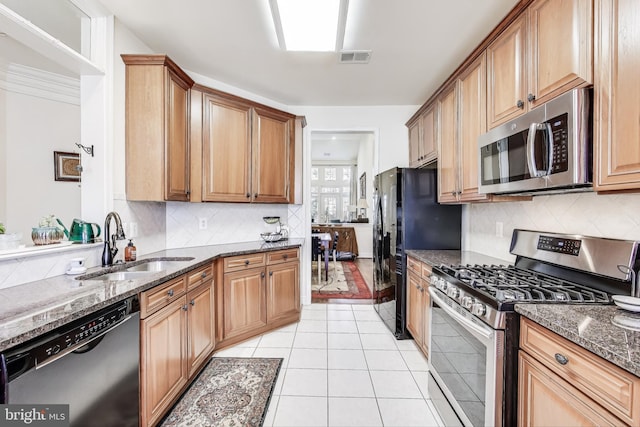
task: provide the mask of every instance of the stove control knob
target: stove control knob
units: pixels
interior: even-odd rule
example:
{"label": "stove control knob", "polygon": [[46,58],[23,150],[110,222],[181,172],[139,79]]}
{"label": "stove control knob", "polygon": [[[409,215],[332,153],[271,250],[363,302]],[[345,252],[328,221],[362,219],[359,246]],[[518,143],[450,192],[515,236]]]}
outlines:
{"label": "stove control knob", "polygon": [[474,305],[475,300],[474,298],[469,296],[464,296],[461,302],[463,307],[468,310],[471,310],[473,303]]}
{"label": "stove control knob", "polygon": [[457,287],[453,286],[449,286],[447,290],[447,295],[452,298],[455,299],[457,299],[460,295],[460,291]]}
{"label": "stove control knob", "polygon": [[471,311],[474,315],[481,317],[485,315],[487,311],[486,306],[487,305],[477,302],[476,302],[472,304]]}

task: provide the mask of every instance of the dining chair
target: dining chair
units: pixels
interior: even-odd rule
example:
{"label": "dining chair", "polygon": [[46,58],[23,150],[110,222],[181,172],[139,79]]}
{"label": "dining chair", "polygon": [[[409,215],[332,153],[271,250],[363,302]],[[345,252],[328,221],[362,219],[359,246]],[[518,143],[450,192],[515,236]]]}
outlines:
{"label": "dining chair", "polygon": [[322,247],[322,243],[320,238],[316,236],[312,236],[312,265],[314,262],[317,264],[318,278],[318,284],[321,280],[321,269]]}
{"label": "dining chair", "polygon": [[[334,231],[334,235],[333,239],[329,253],[329,260],[333,260],[334,270],[334,281],[337,277],[337,249],[339,237],[339,233]],[[325,253],[321,251],[320,255],[323,259]]]}

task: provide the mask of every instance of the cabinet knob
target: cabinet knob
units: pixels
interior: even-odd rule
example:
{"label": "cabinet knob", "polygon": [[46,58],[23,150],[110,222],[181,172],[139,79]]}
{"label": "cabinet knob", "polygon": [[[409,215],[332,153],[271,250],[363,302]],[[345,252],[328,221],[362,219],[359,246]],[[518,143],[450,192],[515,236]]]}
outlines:
{"label": "cabinet knob", "polygon": [[189,310],[188,309],[188,305],[186,304],[181,308],[185,311]]}
{"label": "cabinet knob", "polygon": [[527,98],[529,102],[533,102],[536,98],[536,96],[530,93],[529,95],[528,93],[528,98]]}
{"label": "cabinet knob", "polygon": [[261,274],[261,278],[265,279],[263,278],[265,278],[265,274],[263,271]]}
{"label": "cabinet knob", "polygon": [[207,274],[206,272],[202,272],[201,277],[201,278],[205,279],[203,278],[206,278]]}
{"label": "cabinet knob", "polygon": [[556,361],[562,365],[566,365],[569,361],[569,359],[565,356],[559,353],[556,353],[555,356]]}
{"label": "cabinet knob", "polygon": [[457,192],[456,191],[452,191],[451,194],[452,196],[456,196],[457,194]]}
{"label": "cabinet knob", "polygon": [[516,104],[517,108],[522,109],[524,108],[524,102],[522,100],[518,100]]}
{"label": "cabinet knob", "polygon": [[283,259],[287,260],[288,258],[288,254],[284,254],[283,257]]}
{"label": "cabinet knob", "polygon": [[249,198],[251,197],[250,193],[246,193],[246,197]]}
{"label": "cabinet knob", "polygon": [[271,270],[269,273],[270,278],[271,277],[273,276],[273,272]]}
{"label": "cabinet knob", "polygon": [[172,297],[174,294],[174,290],[172,289],[170,289],[167,293],[169,297]]}
{"label": "cabinet knob", "polygon": [[248,259],[244,261],[245,266],[246,265],[249,265],[250,261]]}
{"label": "cabinet knob", "polygon": [[254,198],[258,198],[258,193],[255,193],[254,196]]}
{"label": "cabinet knob", "polygon": [[194,306],[195,306],[195,299],[192,299],[190,302],[191,305]]}

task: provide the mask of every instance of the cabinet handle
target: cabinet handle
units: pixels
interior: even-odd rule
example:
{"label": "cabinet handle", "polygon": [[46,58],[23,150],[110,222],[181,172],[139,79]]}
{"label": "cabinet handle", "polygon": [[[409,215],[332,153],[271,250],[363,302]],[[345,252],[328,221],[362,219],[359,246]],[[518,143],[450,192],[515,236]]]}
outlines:
{"label": "cabinet handle", "polygon": [[201,277],[201,278],[205,279],[203,278],[206,278],[207,274],[206,272],[202,272]]}
{"label": "cabinet handle", "polygon": [[248,198],[252,197],[250,195],[250,193],[246,193],[246,197]]}
{"label": "cabinet handle", "polygon": [[271,270],[269,273],[270,278],[271,277],[273,276],[273,272]]}
{"label": "cabinet handle", "polygon": [[556,361],[562,365],[566,365],[569,361],[569,359],[565,356],[559,353],[556,353],[555,356]]}
{"label": "cabinet handle", "polygon": [[190,196],[190,191],[186,191],[186,195],[189,196]]}
{"label": "cabinet handle", "polygon": [[518,100],[516,104],[517,108],[522,109],[524,108],[524,102],[522,100]]}
{"label": "cabinet handle", "polygon": [[258,193],[255,193],[254,196],[254,198],[258,198]]}
{"label": "cabinet handle", "polygon": [[284,260],[287,260],[288,258],[288,254],[284,254],[283,257]]}
{"label": "cabinet handle", "polygon": [[261,278],[265,279],[263,278],[265,278],[265,274],[263,271],[261,274]]}
{"label": "cabinet handle", "polygon": [[191,305],[194,306],[195,306],[195,299],[192,299],[190,302]]}
{"label": "cabinet handle", "polygon": [[528,98],[527,98],[529,102],[533,102],[536,98],[536,96],[530,93],[529,95],[528,93]]}
{"label": "cabinet handle", "polygon": [[181,308],[185,311],[189,310],[188,309],[188,305],[186,304]]}
{"label": "cabinet handle", "polygon": [[451,194],[452,196],[456,196],[457,194],[457,192],[456,191],[452,191]]}
{"label": "cabinet handle", "polygon": [[250,261],[249,260],[245,260],[244,263],[245,265],[249,265]]}
{"label": "cabinet handle", "polygon": [[174,295],[174,290],[172,289],[170,289],[167,293],[169,297],[175,296]]}

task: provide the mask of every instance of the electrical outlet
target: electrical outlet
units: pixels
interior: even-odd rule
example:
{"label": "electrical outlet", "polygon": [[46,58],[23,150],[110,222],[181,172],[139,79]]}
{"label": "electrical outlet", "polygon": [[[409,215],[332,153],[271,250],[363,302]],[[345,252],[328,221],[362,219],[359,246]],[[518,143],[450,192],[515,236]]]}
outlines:
{"label": "electrical outlet", "polygon": [[199,229],[202,230],[206,230],[208,226],[207,222],[207,218],[200,218],[198,219]]}
{"label": "electrical outlet", "polygon": [[501,238],[503,237],[503,222],[497,221],[496,224],[496,237]]}
{"label": "electrical outlet", "polygon": [[129,224],[130,232],[130,238],[134,238],[138,236],[138,227],[136,222],[132,222]]}

